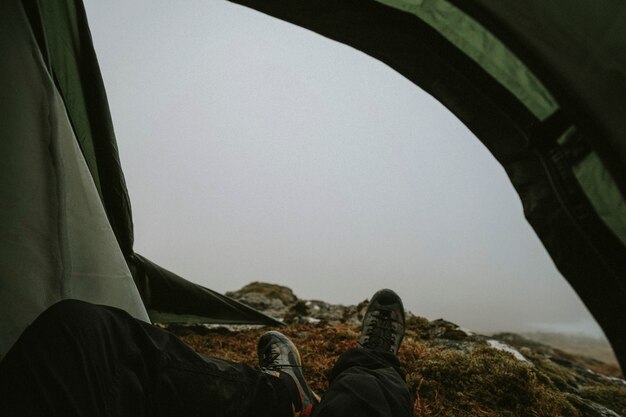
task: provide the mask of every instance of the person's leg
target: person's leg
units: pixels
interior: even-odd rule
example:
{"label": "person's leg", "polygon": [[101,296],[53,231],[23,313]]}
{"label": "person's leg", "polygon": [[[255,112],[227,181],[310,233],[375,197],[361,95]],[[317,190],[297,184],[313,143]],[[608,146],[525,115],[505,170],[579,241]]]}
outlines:
{"label": "person's leg", "polygon": [[171,334],[146,323],[136,320],[123,311],[115,308],[94,305],[74,300],[67,300],[56,304],[43,313],[24,333],[0,363],[0,415],[5,416],[144,416],[223,416],[292,416],[290,394],[281,380],[242,364],[236,364],[213,358],[202,358]]}
{"label": "person's leg", "polygon": [[363,328],[358,348],[349,350],[342,355],[330,374],[330,386],[319,404],[314,409],[311,417],[339,417],[350,415],[365,417],[407,417],[412,415],[412,404],[411,397],[396,355],[404,335],[404,309],[400,298],[392,290],[381,290],[373,296],[363,321]]}
{"label": "person's leg", "polygon": [[362,417],[407,417],[412,415],[411,397],[400,368],[400,364],[396,356],[390,353],[377,351],[359,347],[349,350],[342,355],[330,374],[330,387],[324,395],[321,402],[313,410],[312,417],[339,417],[351,415]]}

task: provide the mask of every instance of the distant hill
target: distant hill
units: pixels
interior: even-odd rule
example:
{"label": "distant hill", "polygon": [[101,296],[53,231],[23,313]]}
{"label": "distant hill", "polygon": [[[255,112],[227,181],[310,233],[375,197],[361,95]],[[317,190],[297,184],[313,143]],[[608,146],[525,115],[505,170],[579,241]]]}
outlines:
{"label": "distant hill", "polygon": [[[414,416],[468,417],[473,416],[495,417],[500,416],[544,417],[563,416],[606,417],[626,416],[626,381],[617,377],[621,373],[615,365],[584,355],[577,354],[528,337],[510,333],[485,336],[468,332],[445,320],[431,320],[409,314],[407,318],[407,334],[399,354],[407,373],[407,382],[415,395]],[[332,305],[322,301],[298,299],[288,287],[255,282],[229,295],[285,321],[290,326],[279,329],[290,337],[299,346],[305,362],[305,374],[312,388],[322,395],[327,388],[326,375],[342,352],[356,344],[360,329],[360,321],[367,306],[367,300],[352,306]],[[169,326],[170,330],[177,334],[187,343],[201,353],[256,365],[256,343],[260,335],[269,329],[241,326],[228,328],[211,326]]]}
{"label": "distant hill", "polygon": [[604,362],[613,365],[618,366],[618,362],[609,343],[605,340],[582,335],[574,335],[546,332],[525,332],[520,334],[527,338],[553,347],[572,354],[583,356],[587,356]]}

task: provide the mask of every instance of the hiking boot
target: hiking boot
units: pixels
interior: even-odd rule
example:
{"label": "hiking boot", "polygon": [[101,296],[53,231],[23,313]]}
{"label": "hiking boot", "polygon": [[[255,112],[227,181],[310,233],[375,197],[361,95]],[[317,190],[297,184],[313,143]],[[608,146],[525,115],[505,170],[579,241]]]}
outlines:
{"label": "hiking boot", "polygon": [[301,356],[298,350],[291,340],[282,333],[275,331],[270,331],[261,336],[258,343],[258,349],[259,365],[262,371],[277,377],[281,379],[287,387],[293,398],[292,405],[294,417],[308,417],[310,414],[314,405],[319,403],[319,398],[308,386],[304,378],[302,370],[302,361]]}
{"label": "hiking boot", "polygon": [[363,320],[362,330],[358,345],[365,348],[397,354],[400,345],[404,336],[405,326],[405,316],[402,301],[398,295],[393,291],[388,289],[384,289],[375,293],[371,299]]}

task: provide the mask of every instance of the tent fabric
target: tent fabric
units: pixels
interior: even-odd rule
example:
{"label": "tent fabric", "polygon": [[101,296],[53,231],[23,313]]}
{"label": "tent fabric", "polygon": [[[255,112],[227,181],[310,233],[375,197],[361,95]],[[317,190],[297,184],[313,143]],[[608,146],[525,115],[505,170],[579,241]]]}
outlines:
{"label": "tent fabric", "polygon": [[148,320],[147,314],[107,218],[92,177],[80,150],[64,105],[33,35],[28,19],[19,2],[4,1],[0,6],[0,55],[7,58],[0,65],[0,123],[2,134],[0,145],[3,162],[0,166],[0,276],[0,356],[4,355],[22,331],[40,312],[60,299],[73,298],[123,308],[137,318]]}
{"label": "tent fabric", "polygon": [[[265,315],[256,310],[209,289],[189,282],[175,274],[153,263],[141,255],[135,254],[135,271],[136,282],[144,300],[149,307],[148,312],[152,320],[156,322],[179,323],[205,323],[228,324],[262,323],[277,326],[285,326],[282,322]],[[207,299],[216,300],[208,304]]]}
{"label": "tent fabric", "polygon": [[626,370],[626,267],[626,247],[622,239],[625,185],[626,145],[622,137],[626,129],[626,41],[623,2],[611,0],[584,4],[559,1],[460,0],[456,1],[434,0],[231,0],[351,46],[385,63],[435,97],[468,126],[503,166],[522,201],[526,218],[534,229],[562,274],[573,287],[605,332],[622,366]]}
{"label": "tent fabric", "polygon": [[[61,299],[71,298],[123,308],[137,318],[149,321],[146,307],[152,312],[157,307],[172,320],[178,320],[177,313],[191,314],[206,321],[266,324],[281,324],[274,319],[168,272],[134,254],[131,210],[105,94],[82,3],[77,0],[9,0],[0,2],[0,53],[4,58],[0,64],[0,151],[5,158],[0,166],[0,296],[0,357],[9,349],[21,332],[40,312]],[[140,271],[141,289],[150,288],[150,294],[139,293],[132,272]]]}
{"label": "tent fabric", "polygon": [[626,165],[626,142],[623,138],[626,127],[626,69],[626,3],[620,0],[604,0],[592,2],[582,2],[529,0],[522,2],[511,0],[450,0],[458,7],[470,15],[483,21],[488,28],[506,42],[529,66],[542,80],[571,118],[577,122],[619,186],[622,196],[626,195],[626,177],[623,172]]}
{"label": "tent fabric", "polygon": [[110,222],[122,250],[126,257],[132,254],[133,240],[133,228],[130,202],[121,166],[106,95],[97,60],[92,44],[84,8],[81,1],[63,0],[44,1],[36,0],[22,0],[23,6],[28,15],[33,32],[38,34],[37,39],[39,49],[62,98],[79,144],[106,210]]}
{"label": "tent fabric", "polygon": [[581,161],[573,166],[574,174],[578,182],[596,211],[605,224],[620,240],[625,247],[626,245],[626,203],[622,197],[616,184],[595,152],[591,152]]}
{"label": "tent fabric", "polygon": [[434,0],[418,2],[409,2],[401,0],[377,0],[382,3],[407,12],[413,14],[438,31],[441,35],[475,61],[487,72],[514,95],[540,120],[544,120],[558,109],[558,105],[552,96],[525,64],[521,61],[495,36],[485,29],[482,25],[449,2],[442,0]]}
{"label": "tent fabric", "polygon": [[[40,49],[44,50],[48,65],[64,103],[85,159],[98,189],[110,223],[123,253],[136,281],[141,281],[140,292],[143,302],[149,311],[161,310],[160,321],[181,321],[174,311],[184,311],[210,322],[224,323],[228,320],[234,323],[277,324],[276,320],[235,301],[187,281],[152,264],[148,268],[146,259],[135,255],[133,248],[134,237],[130,202],[121,166],[114,132],[103,82],[92,43],[84,7],[80,0],[23,0],[36,32],[40,34],[38,40]],[[149,295],[143,288],[151,288]],[[180,303],[187,303],[187,307],[181,306]],[[151,304],[158,299],[158,305]],[[196,308],[187,308],[193,304]]]}

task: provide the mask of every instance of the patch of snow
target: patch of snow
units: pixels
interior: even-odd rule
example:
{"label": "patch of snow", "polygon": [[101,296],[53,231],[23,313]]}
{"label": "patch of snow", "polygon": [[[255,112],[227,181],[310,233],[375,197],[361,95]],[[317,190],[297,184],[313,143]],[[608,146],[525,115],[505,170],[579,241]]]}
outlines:
{"label": "patch of snow", "polygon": [[493,348],[497,350],[504,351],[510,353],[517,359],[524,362],[530,363],[521,353],[511,346],[496,340],[491,339],[487,340],[488,344]]}
{"label": "patch of snow", "polygon": [[626,380],[616,377],[601,374],[594,371],[590,369],[587,369],[587,372],[592,374],[596,376],[619,385],[623,385],[626,386]]}
{"label": "patch of snow", "polygon": [[307,317],[306,319],[308,323],[314,324],[318,324],[321,320],[316,318],[311,317]]}
{"label": "patch of snow", "polygon": [[321,309],[322,308],[318,305],[314,305],[313,309],[316,310],[316,311]]}

